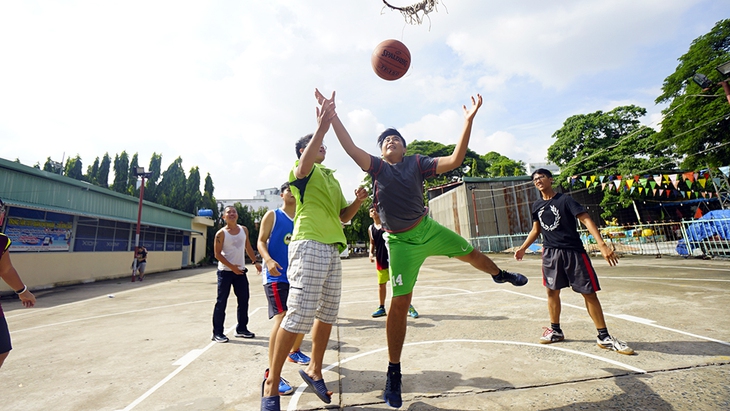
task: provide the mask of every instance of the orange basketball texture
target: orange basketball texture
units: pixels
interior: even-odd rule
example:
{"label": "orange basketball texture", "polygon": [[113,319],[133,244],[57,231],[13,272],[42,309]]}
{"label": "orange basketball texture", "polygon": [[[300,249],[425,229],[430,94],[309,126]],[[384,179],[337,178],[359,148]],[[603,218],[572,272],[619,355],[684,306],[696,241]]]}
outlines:
{"label": "orange basketball texture", "polygon": [[385,80],[391,81],[396,80],[404,76],[409,68],[411,60],[410,52],[406,46],[398,40],[390,39],[382,42],[376,46],[371,57],[372,68],[379,77]]}

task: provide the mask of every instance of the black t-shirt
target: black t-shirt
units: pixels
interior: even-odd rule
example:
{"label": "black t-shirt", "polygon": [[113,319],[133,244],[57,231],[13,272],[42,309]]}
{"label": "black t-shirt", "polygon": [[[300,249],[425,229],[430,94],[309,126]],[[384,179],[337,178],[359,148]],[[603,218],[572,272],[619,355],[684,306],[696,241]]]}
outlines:
{"label": "black t-shirt", "polygon": [[543,246],[549,248],[583,250],[584,247],[577,230],[577,221],[575,217],[580,214],[586,212],[585,208],[571,197],[558,192],[554,197],[548,200],[541,199],[535,202],[532,207],[532,215],[533,221],[537,221],[540,225],[544,241]]}

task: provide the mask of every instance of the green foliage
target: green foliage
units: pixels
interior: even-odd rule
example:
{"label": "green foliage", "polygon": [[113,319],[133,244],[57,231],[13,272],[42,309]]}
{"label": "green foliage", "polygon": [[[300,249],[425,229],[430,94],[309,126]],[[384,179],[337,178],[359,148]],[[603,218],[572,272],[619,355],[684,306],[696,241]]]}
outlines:
{"label": "green foliage", "polygon": [[98,185],[100,162],[98,155],[93,164],[87,168],[86,180],[90,183],[96,185]]}
{"label": "green foliage", "polygon": [[[557,140],[548,149],[548,160],[561,167],[561,176],[568,176],[592,174],[604,175],[617,174],[626,175],[647,173],[660,168],[670,168],[674,166],[671,160],[662,154],[661,150],[654,144],[654,130],[640,124],[639,119],[646,114],[646,110],[635,105],[618,107],[606,113],[602,111],[572,116],[565,121],[562,127],[551,136]],[[606,190],[601,204],[605,212],[603,217],[607,218],[619,208],[628,206],[633,199],[631,194],[627,192],[616,194]],[[567,178],[559,178],[556,183],[568,187]],[[590,190],[599,190],[599,186]]]}
{"label": "green foliage", "polygon": [[257,242],[259,231],[259,223],[268,210],[262,206],[258,210],[254,210],[249,206],[243,206],[240,202],[236,202],[233,206],[237,209],[238,217],[237,224],[247,227],[249,233],[251,245],[255,249],[257,249]]}
{"label": "green foliage", "polygon": [[691,78],[697,73],[705,74],[714,84],[725,79],[716,69],[718,65],[730,61],[730,18],[718,22],[709,33],[699,37],[692,42],[687,53],[679,58],[679,64],[674,73],[665,79],[662,88],[662,94],[656,99],[657,103],[671,103],[663,112],[665,116],[661,124],[663,129],[655,136],[655,143],[676,159],[681,160],[681,167],[688,169],[723,166],[730,164],[730,147],[727,143],[730,132],[730,106],[722,88],[716,85],[709,90],[702,90]]}
{"label": "green foliage", "polygon": [[162,180],[159,185],[158,190],[159,194],[157,198],[157,203],[166,206],[179,209],[184,204],[186,188],[186,177],[182,165],[182,159],[179,157],[171,163],[162,175]]}
{"label": "green foliage", "polygon": [[100,164],[97,179],[99,186],[107,188],[108,186],[108,180],[111,162],[109,154],[105,153]]}
{"label": "green foliage", "polygon": [[161,166],[162,158],[161,154],[153,153],[150,161],[148,170],[147,171],[151,174],[147,181],[145,189],[145,199],[149,201],[157,202],[159,194],[158,185],[161,175]]}
{"label": "green foliage", "polygon": [[198,166],[191,168],[186,184],[185,197],[182,210],[195,215],[199,207],[202,203],[202,196],[200,192],[200,174]]}
{"label": "green foliage", "polygon": [[114,164],[114,181],[112,186],[112,190],[116,192],[127,194],[127,188],[129,169],[129,159],[128,154],[123,150],[121,154],[115,155]]}
{"label": "green foliage", "polygon": [[64,170],[64,175],[68,177],[73,178],[77,180],[84,180],[83,174],[82,161],[79,155],[74,158],[69,158],[66,163]]}
{"label": "green foliage", "polygon": [[479,175],[469,175],[472,177],[493,177],[516,176],[526,175],[525,163],[522,161],[509,159],[509,158],[493,151],[481,156],[481,157],[486,165],[485,170]]}
{"label": "green foliage", "polygon": [[138,166],[138,155],[136,152],[133,156],[129,166],[127,186],[127,194],[134,196],[139,196],[139,189],[136,188],[138,178],[135,173]]}

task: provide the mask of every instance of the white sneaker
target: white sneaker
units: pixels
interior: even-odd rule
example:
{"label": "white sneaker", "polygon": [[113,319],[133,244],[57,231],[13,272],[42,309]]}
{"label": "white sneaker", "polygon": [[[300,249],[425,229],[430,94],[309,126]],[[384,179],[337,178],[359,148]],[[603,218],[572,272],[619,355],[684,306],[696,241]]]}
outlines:
{"label": "white sneaker", "polygon": [[628,346],[625,342],[617,339],[609,335],[609,336],[602,340],[597,338],[597,345],[602,348],[617,352],[622,354],[629,355],[634,354],[634,350]]}

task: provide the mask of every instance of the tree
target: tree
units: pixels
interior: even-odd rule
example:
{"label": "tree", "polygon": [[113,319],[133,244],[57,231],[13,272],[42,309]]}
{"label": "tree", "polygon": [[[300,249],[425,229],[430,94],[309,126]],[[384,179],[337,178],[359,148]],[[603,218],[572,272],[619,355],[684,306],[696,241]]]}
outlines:
{"label": "tree", "polygon": [[43,166],[43,171],[46,171],[52,173],[57,173],[60,171],[58,163],[52,160],[49,156]]}
{"label": "tree", "polygon": [[99,185],[99,171],[100,163],[98,155],[95,159],[93,164],[87,168],[86,178],[88,182],[95,185]]}
{"label": "tree", "polygon": [[161,175],[161,168],[162,158],[161,154],[153,153],[150,160],[148,172],[150,173],[150,177],[147,180],[144,198],[149,201],[158,202],[158,198],[159,194],[158,185]]}
{"label": "tree", "polygon": [[109,154],[105,153],[103,157],[100,165],[97,179],[99,186],[104,187],[108,187],[108,180],[111,162]]}
{"label": "tree", "polygon": [[482,173],[490,177],[517,176],[526,175],[525,163],[523,161],[513,160],[496,152],[492,151],[480,157],[486,162],[486,172]]}
{"label": "tree", "polygon": [[186,184],[184,206],[183,211],[193,214],[195,214],[198,208],[202,203],[202,196],[200,192],[200,174],[198,166],[191,168]]}
{"label": "tree", "polygon": [[175,161],[173,161],[162,175],[162,179],[159,185],[158,190],[159,194],[156,203],[180,210],[182,210],[184,206],[186,187],[186,177],[182,165],[182,160],[179,156]]}
{"label": "tree", "polygon": [[[459,179],[464,176],[487,177],[486,163],[479,155],[470,149],[467,149],[462,165],[453,170],[435,177],[426,181],[426,188],[442,185]],[[452,155],[456,145],[444,145],[440,143],[431,141],[414,141],[407,146],[407,151],[408,155],[412,155],[419,154],[434,157],[440,157]],[[464,167],[468,165],[468,170]]]}
{"label": "tree", "polygon": [[681,159],[681,167],[689,169],[724,166],[730,164],[730,147],[727,143],[730,132],[730,107],[722,89],[716,86],[706,91],[692,81],[692,77],[697,73],[704,74],[714,83],[725,79],[715,68],[719,65],[730,61],[730,18],[718,22],[710,32],[693,40],[687,53],[679,58],[679,64],[674,73],[665,79],[662,88],[662,94],[656,99],[656,103],[670,103],[663,112],[665,116],[661,123],[661,131],[656,136],[655,143],[676,159]]}
{"label": "tree", "polygon": [[134,196],[138,196],[138,190],[136,186],[137,185],[138,177],[136,174],[136,170],[138,166],[138,155],[136,152],[133,156],[129,166],[127,185],[127,194]]}
{"label": "tree", "polygon": [[[588,114],[575,115],[567,119],[561,128],[551,136],[557,140],[548,149],[548,160],[561,167],[561,176],[573,176],[589,174],[618,174],[623,175],[648,173],[653,170],[671,168],[675,166],[672,160],[662,155],[661,151],[654,143],[653,136],[657,133],[652,129],[640,124],[639,119],[646,114],[646,109],[632,105],[618,107],[609,112],[598,111]],[[601,205],[604,209],[603,217],[606,218],[619,208],[631,205],[632,197],[630,193],[624,191],[618,195],[606,190]],[[557,181],[565,187],[569,186],[567,179],[562,178]]]}
{"label": "tree", "polygon": [[74,158],[69,158],[66,163],[64,170],[64,175],[68,177],[73,178],[77,180],[83,180],[83,174],[82,161],[79,155]]}
{"label": "tree", "polygon": [[114,181],[112,186],[112,190],[116,192],[123,193],[127,193],[128,178],[129,168],[129,160],[128,155],[126,151],[122,151],[122,153],[118,155],[115,155],[114,164]]}

